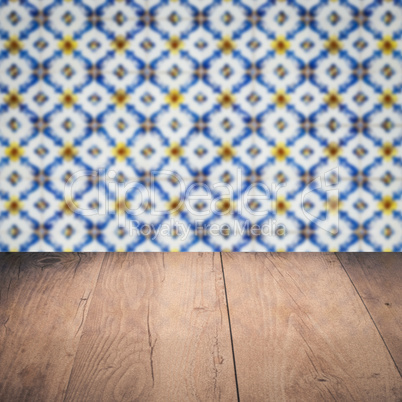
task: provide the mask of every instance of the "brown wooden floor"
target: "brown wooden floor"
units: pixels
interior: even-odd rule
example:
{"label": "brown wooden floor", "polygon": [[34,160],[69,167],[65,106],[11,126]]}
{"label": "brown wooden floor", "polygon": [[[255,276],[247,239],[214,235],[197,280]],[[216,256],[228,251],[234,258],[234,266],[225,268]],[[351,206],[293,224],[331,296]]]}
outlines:
{"label": "brown wooden floor", "polygon": [[0,254],[0,401],[111,401],[142,400],[161,401],[214,400],[237,401],[339,400],[384,401],[402,400],[402,254],[366,254],[296,253],[266,254],[220,253],[197,253],[22,254]]}

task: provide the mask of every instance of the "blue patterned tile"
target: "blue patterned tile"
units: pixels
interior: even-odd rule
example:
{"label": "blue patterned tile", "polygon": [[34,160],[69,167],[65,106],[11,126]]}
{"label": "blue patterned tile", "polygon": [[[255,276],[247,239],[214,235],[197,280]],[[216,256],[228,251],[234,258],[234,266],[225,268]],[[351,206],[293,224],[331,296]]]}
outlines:
{"label": "blue patterned tile", "polygon": [[297,0],[230,0],[135,0],[44,0],[40,2],[0,0],[0,250],[195,251],[365,251],[402,250],[402,186],[402,5],[401,1],[319,0],[305,2]]}

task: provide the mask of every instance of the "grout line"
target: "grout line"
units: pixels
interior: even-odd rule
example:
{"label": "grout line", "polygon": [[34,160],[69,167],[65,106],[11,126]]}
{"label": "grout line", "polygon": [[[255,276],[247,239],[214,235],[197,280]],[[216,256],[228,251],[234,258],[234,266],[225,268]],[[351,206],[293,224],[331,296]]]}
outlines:
{"label": "grout line", "polygon": [[[362,146],[366,138],[364,131],[359,130],[356,137],[358,141],[359,146]],[[357,194],[359,198],[363,199],[365,194],[362,183],[358,183]],[[358,170],[358,175],[363,174],[364,162],[359,158],[357,162]],[[358,58],[357,56],[359,69],[361,69],[364,63],[365,59],[362,53],[359,53]],[[357,118],[364,120],[364,115],[362,105],[358,105]],[[359,76],[358,83],[358,91],[363,93],[364,87],[363,78]],[[359,24],[358,31],[361,38],[363,38],[366,33],[363,24]],[[359,252],[363,252],[364,242],[363,238],[359,238],[358,241]],[[357,220],[359,227],[364,227],[364,221],[363,217],[360,213]],[[362,4],[359,8],[359,12],[364,12],[366,7]],[[338,258],[339,262],[341,260]]]}
{"label": "grout line", "polygon": [[335,254],[338,260],[349,279],[359,297],[365,308],[374,325],[384,344],[396,368],[400,376],[402,378],[402,374],[395,361],[390,350],[387,345],[378,327],[369,310],[363,299],[351,278],[347,270],[339,257],[337,252],[333,254]]}
{"label": "grout line", "polygon": [[225,293],[226,304],[228,317],[229,330],[230,334],[231,345],[232,351],[232,355],[234,367],[235,382],[236,386],[237,398],[238,402],[240,402],[239,389],[238,385],[237,372],[236,365],[234,348],[233,339],[232,333],[230,316],[228,299],[224,269],[223,265],[222,252],[220,252],[221,269],[222,269],[223,280]]}
{"label": "grout line", "polygon": [[[195,183],[195,176],[183,176],[179,175],[185,184],[191,184]],[[125,181],[141,181],[142,176],[127,176]],[[272,176],[267,173],[260,176],[261,178],[260,182],[264,182],[264,180],[272,180]],[[354,181],[353,176],[348,176],[341,178],[341,182],[349,182]],[[382,181],[382,178],[373,176],[374,177],[368,177],[368,182],[373,182]],[[154,183],[164,183],[170,180],[166,178],[156,178]],[[220,178],[212,173],[212,174],[207,177],[210,177],[212,180]],[[292,182],[298,182],[302,181],[301,177],[297,176],[296,180],[292,180]],[[394,177],[396,182],[402,181],[402,176],[400,177]],[[244,175],[244,179],[246,179],[248,175]],[[111,183],[114,179],[110,179]],[[206,181],[211,181],[210,179]]]}

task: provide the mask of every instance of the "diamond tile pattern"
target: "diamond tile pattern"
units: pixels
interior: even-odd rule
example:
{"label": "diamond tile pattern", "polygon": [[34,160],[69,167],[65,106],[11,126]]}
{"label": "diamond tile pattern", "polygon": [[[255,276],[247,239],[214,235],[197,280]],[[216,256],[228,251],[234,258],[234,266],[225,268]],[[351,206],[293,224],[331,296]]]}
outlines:
{"label": "diamond tile pattern", "polygon": [[154,0],[68,0],[13,1],[0,0],[0,251],[122,251],[336,251],[402,251],[402,1],[398,0],[267,0],[184,0],[180,1]]}

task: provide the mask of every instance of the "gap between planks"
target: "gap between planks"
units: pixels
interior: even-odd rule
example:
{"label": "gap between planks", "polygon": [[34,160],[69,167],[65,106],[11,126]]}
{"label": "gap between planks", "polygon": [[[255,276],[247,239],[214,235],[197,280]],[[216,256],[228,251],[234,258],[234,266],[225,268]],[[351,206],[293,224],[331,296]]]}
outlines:
{"label": "gap between planks", "polygon": [[231,344],[233,363],[236,388],[237,400],[240,402],[240,398],[238,382],[236,365],[235,352],[234,348],[232,330],[231,326],[230,313],[229,303],[227,293],[226,282],[225,277],[223,260],[222,256],[222,252],[219,253],[220,257],[221,267],[222,270],[223,282],[225,293],[225,297],[227,310],[228,318],[229,331]]}

